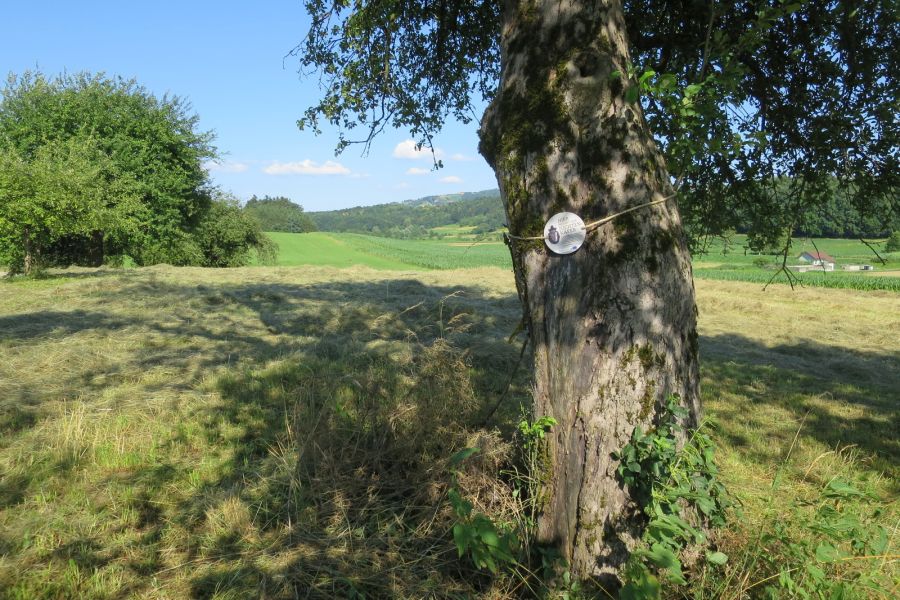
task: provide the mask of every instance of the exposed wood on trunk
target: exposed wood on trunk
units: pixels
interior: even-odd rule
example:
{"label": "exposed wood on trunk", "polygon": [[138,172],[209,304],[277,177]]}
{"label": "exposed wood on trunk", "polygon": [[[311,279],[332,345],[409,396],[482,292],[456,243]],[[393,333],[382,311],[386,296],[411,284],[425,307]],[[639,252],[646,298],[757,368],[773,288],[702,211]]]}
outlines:
{"label": "exposed wood on trunk", "polygon": [[[571,256],[552,255],[539,241],[513,241],[511,248],[518,289],[532,341],[535,364],[535,416],[553,416],[558,422],[548,444],[546,501],[539,523],[539,538],[559,547],[575,575],[614,579],[642,529],[640,509],[616,476],[614,453],[627,443],[636,425],[650,426],[669,395],[678,393],[696,421],[699,415],[696,313],[689,255],[674,200],[627,214],[589,234],[584,246]],[[612,73],[625,72],[628,54],[620,1],[540,0],[506,3],[502,33],[501,90],[482,120],[481,151],[496,171],[512,234],[524,237],[540,235],[547,218],[563,210],[577,213],[588,222],[673,193],[664,163],[648,131],[639,105],[625,101],[626,82]]]}

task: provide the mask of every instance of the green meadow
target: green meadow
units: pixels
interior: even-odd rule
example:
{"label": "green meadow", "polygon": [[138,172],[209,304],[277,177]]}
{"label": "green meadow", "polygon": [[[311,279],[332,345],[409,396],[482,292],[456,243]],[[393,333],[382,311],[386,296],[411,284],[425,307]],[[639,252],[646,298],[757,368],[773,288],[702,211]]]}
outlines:
{"label": "green meadow", "polygon": [[[476,241],[464,235],[439,239],[397,239],[348,233],[319,233],[309,234],[269,233],[281,248],[277,264],[285,266],[315,265],[346,266],[357,264],[377,269],[435,269],[439,270],[482,267],[512,268],[509,252],[498,234]],[[802,286],[900,291],[900,253],[882,254],[887,264],[880,263],[872,250],[858,240],[822,239],[813,240],[799,239],[794,242],[792,256],[817,249],[831,255],[839,261],[835,272],[795,274],[793,281]],[[753,255],[742,250],[747,238],[737,235],[729,246],[716,239],[702,253],[695,256],[694,273],[697,278],[783,284],[791,284],[786,274],[778,271],[780,257]],[[847,264],[869,264],[876,268],[871,272],[844,272],[839,267]],[[787,264],[798,264],[798,260],[791,260]]]}
{"label": "green meadow", "polygon": [[440,270],[492,266],[512,268],[508,250],[499,239],[476,241],[456,237],[437,240],[427,239],[397,239],[350,233],[335,233],[317,232],[302,234],[280,233],[266,233],[279,245],[278,266],[322,265],[333,266],[361,265],[375,269],[399,270],[434,269]]}
{"label": "green meadow", "polygon": [[355,265],[364,265],[375,269],[398,270],[408,269],[412,266],[394,258],[380,256],[360,249],[343,236],[319,232],[302,234],[275,232],[266,233],[279,246],[278,264],[284,266],[308,265],[338,267],[349,267]]}
{"label": "green meadow", "polygon": [[[463,496],[498,523],[518,523],[528,511],[511,473],[522,466],[517,426],[529,402],[528,364],[517,370],[520,343],[509,343],[521,311],[508,268],[426,269],[366,251],[379,268],[331,266],[333,261],[358,259],[359,247],[335,235],[294,236],[283,260],[315,251],[321,264],[294,267],[82,269],[51,272],[46,279],[0,281],[0,598],[515,598],[541,595],[538,564],[523,564],[491,576],[458,556],[451,533],[455,519],[447,499],[451,456],[464,447],[482,449],[456,478]],[[785,578],[807,588],[817,576],[842,586],[844,598],[896,598],[899,482],[900,296],[894,292],[776,286],[698,279],[703,399],[722,477],[736,499],[728,527],[715,533],[714,545],[730,557],[724,566],[697,565],[688,573],[690,585],[668,589],[666,597],[731,598],[788,597],[774,584]],[[440,245],[389,243],[391,247],[441,250]]]}

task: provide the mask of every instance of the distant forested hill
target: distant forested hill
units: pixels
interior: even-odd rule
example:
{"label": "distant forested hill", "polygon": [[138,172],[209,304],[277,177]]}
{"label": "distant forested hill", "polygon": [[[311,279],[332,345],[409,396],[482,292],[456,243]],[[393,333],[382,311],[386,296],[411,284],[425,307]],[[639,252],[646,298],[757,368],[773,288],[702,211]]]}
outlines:
{"label": "distant forested hill", "polygon": [[428,237],[430,229],[443,226],[457,226],[472,227],[471,233],[485,233],[505,226],[505,216],[497,189],[427,197],[400,202],[332,211],[312,212],[307,213],[320,231],[355,232],[401,238]]}
{"label": "distant forested hill", "polygon": [[[435,227],[458,226],[473,228],[468,233],[483,234],[504,227],[506,221],[498,189],[476,192],[431,196],[400,202],[339,210],[306,213],[320,231],[364,233],[399,238],[421,238],[438,235],[432,231]],[[894,222],[886,224],[859,212],[848,204],[848,198],[841,194],[834,193],[826,204],[803,214],[796,224],[794,236],[829,237],[834,238],[887,237],[891,231],[900,231],[900,204],[894,210]],[[750,220],[748,216],[737,229],[737,233],[750,233]]]}

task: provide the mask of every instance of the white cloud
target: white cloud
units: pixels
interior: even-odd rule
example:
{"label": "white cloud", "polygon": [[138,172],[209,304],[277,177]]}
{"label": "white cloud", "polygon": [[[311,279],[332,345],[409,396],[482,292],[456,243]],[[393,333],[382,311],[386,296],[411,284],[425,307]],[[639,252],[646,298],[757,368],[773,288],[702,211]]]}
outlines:
{"label": "white cloud", "polygon": [[419,149],[416,148],[416,143],[411,139],[407,139],[397,145],[392,153],[395,158],[418,160],[421,159],[433,160],[434,158],[441,159],[444,154],[442,150],[438,148],[434,148],[434,153],[426,147]]}
{"label": "white cloud", "polygon": [[467,162],[475,160],[475,157],[470,156],[458,153],[451,155],[450,159],[454,161],[463,162]]}
{"label": "white cloud", "polygon": [[428,169],[413,167],[407,170],[405,174],[412,175],[426,175],[432,172]]}
{"label": "white cloud", "polygon": [[248,170],[249,166],[245,163],[230,161],[219,162],[213,161],[207,161],[203,163],[203,168],[210,172],[241,173]]}
{"label": "white cloud", "polygon": [[263,169],[263,172],[270,175],[351,175],[351,170],[335,161],[327,161],[321,164],[311,160],[307,159],[302,161],[284,163],[276,161]]}
{"label": "white cloud", "polygon": [[410,184],[406,182],[401,182],[394,185],[393,188],[396,189],[400,190],[409,188]]}
{"label": "white cloud", "polygon": [[451,183],[455,184],[458,183],[462,183],[463,181],[460,177],[454,176],[448,176],[441,178],[439,181],[443,183]]}

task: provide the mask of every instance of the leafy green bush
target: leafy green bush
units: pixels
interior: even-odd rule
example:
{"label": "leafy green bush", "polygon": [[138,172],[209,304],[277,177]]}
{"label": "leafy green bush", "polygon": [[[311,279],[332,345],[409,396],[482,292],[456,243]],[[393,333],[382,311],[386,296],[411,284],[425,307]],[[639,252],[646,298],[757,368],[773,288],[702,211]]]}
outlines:
{"label": "leafy green bush", "polygon": [[132,256],[138,263],[198,264],[193,260],[200,256],[192,243],[185,244],[184,234],[194,229],[209,203],[208,176],[202,162],[215,156],[211,133],[197,130],[198,118],[184,101],[174,96],[156,97],[133,81],[86,73],[49,78],[39,72],[10,77],[0,93],[0,247],[20,246],[11,252],[24,254],[23,271],[42,264],[103,264],[103,253]]}
{"label": "leafy green bush", "polygon": [[286,197],[273,197],[265,196],[261,199],[253,196],[244,207],[244,211],[258,221],[263,231],[301,233],[316,231],[316,226],[310,217],[304,213],[303,208]]}
{"label": "leafy green bush", "polygon": [[900,251],[900,230],[892,232],[886,243],[885,250],[888,252],[896,252]]}
{"label": "leafy green bush", "polygon": [[262,262],[273,263],[277,249],[274,243],[262,233],[259,223],[242,211],[236,199],[226,197],[213,201],[201,220],[193,236],[200,257],[199,261],[203,266],[214,267],[234,267],[248,265],[251,249],[256,249]]}
{"label": "leafy green bush", "polygon": [[774,503],[775,493],[783,484],[784,469],[790,456],[791,451],[774,476],[765,514],[760,521],[752,522],[743,518],[742,528],[753,533],[746,542],[730,551],[731,558],[727,567],[714,573],[704,572],[695,588],[695,597],[723,598],[774,598],[860,599],[893,597],[896,587],[896,570],[890,565],[898,557],[891,553],[892,535],[884,524],[884,516],[890,513],[889,504],[865,489],[865,480],[851,481],[856,465],[852,453],[841,457],[842,467],[839,473],[826,472],[823,482],[807,497],[797,497],[785,504]]}
{"label": "leafy green bush", "polygon": [[[753,554],[757,562],[750,568],[754,572],[773,573],[765,578],[760,578],[750,585],[763,589],[767,597],[797,597],[844,598],[863,597],[859,591],[879,592],[887,598],[890,594],[890,583],[878,567],[890,546],[889,535],[885,528],[872,522],[871,516],[857,503],[861,498],[878,501],[840,477],[829,481],[821,488],[815,511],[811,514],[798,503],[790,507],[788,518],[773,521],[760,537],[761,547]],[[848,572],[844,567],[848,561],[870,566],[855,572]],[[799,538],[790,533],[791,527],[809,533],[808,537]]]}

